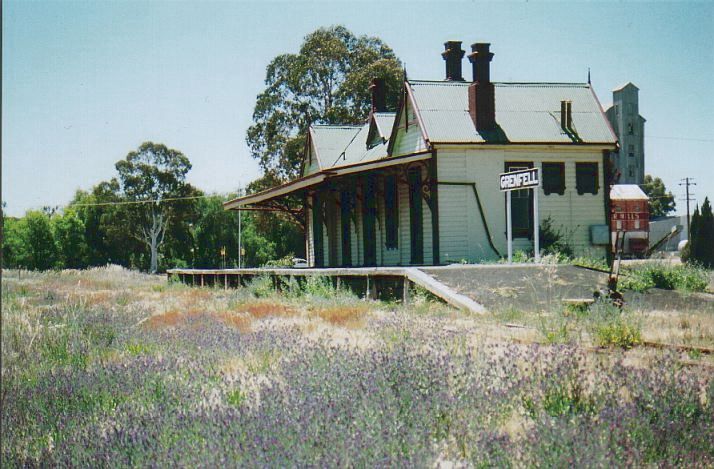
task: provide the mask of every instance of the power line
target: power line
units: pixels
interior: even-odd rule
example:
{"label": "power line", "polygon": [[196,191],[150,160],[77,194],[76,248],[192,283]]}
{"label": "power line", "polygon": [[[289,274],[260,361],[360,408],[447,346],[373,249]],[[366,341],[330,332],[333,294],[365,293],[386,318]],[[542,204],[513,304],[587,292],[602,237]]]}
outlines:
{"label": "power line", "polygon": [[653,138],[656,139],[679,140],[687,141],[710,142],[714,142],[714,139],[691,138],[687,137],[679,137],[659,136],[645,135],[645,139]]}
{"label": "power line", "polygon": [[128,201],[108,202],[86,203],[72,203],[68,204],[68,207],[98,206],[125,205],[141,204],[150,203],[160,203],[187,200],[215,197],[214,195],[204,195],[200,196],[179,197],[169,198],[148,200]]}

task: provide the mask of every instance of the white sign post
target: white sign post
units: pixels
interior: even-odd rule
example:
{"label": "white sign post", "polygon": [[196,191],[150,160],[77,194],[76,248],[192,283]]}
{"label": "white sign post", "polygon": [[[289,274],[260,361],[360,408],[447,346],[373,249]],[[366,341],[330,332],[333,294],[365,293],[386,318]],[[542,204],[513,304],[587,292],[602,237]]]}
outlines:
{"label": "white sign post", "polygon": [[533,202],[534,225],[534,240],[535,258],[536,262],[540,262],[539,221],[538,198],[538,187],[540,187],[539,168],[529,168],[525,169],[499,174],[499,189],[506,192],[507,206],[507,227],[508,249],[508,262],[512,264],[512,245],[511,192],[515,190],[532,189],[534,192]]}

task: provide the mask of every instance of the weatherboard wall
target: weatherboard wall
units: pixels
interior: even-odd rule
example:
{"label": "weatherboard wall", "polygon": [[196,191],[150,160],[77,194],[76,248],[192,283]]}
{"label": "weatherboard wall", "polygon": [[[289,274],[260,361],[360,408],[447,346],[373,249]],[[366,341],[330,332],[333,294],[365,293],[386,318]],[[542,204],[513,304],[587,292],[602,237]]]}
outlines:
{"label": "weatherboard wall", "polygon": [[419,126],[417,118],[411,105],[405,107],[406,111],[400,114],[399,122],[396,133],[393,138],[395,139],[392,156],[397,156],[420,152],[427,150],[426,142],[424,141],[422,132]]}
{"label": "weatherboard wall", "polygon": [[[604,256],[606,248],[590,244],[589,226],[606,223],[604,200],[605,193],[601,150],[587,148],[533,147],[486,148],[449,146],[438,149],[440,254],[442,263],[449,263],[465,261],[472,262],[488,259],[494,259],[498,256],[490,246],[472,187],[468,185],[450,185],[446,183],[475,183],[496,249],[504,256],[507,251],[505,194],[498,188],[498,175],[503,172],[506,162],[530,162],[540,169],[543,162],[565,162],[565,191],[563,195],[553,194],[546,195],[539,187],[539,202],[540,222],[551,216],[554,227],[562,233],[576,254]],[[590,162],[598,164],[598,178],[599,188],[597,194],[578,194],[576,190],[575,162]],[[514,249],[533,249],[532,240],[525,238],[514,238]]]}

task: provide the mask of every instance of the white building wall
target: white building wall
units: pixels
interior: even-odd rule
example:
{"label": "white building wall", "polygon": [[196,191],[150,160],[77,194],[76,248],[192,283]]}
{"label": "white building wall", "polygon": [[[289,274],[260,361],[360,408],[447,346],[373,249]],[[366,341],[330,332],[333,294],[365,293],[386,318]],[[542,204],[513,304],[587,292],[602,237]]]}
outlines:
{"label": "white building wall", "polygon": [[[467,186],[448,186],[444,182],[476,183],[490,231],[496,248],[504,256],[507,250],[505,193],[500,192],[498,185],[498,175],[504,171],[505,161],[533,162],[539,168],[543,162],[565,162],[565,195],[551,194],[547,196],[539,189],[539,209],[541,222],[551,215],[555,227],[563,231],[576,254],[605,256],[606,247],[590,245],[589,225],[606,223],[604,200],[605,192],[601,150],[553,147],[515,147],[507,149],[486,149],[474,147],[446,147],[438,150],[439,204],[439,220],[441,261],[445,263],[463,260],[473,262],[497,257],[489,245],[472,188]],[[599,193],[578,195],[576,189],[575,162],[594,162],[598,164]],[[532,249],[532,241],[525,238],[514,240],[514,249]]]}

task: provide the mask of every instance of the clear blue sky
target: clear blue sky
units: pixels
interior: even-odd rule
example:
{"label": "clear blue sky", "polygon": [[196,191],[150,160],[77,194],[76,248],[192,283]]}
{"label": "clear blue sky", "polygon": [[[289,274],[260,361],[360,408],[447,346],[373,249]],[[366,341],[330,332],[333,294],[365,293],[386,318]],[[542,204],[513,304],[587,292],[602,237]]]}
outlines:
{"label": "clear blue sky", "polygon": [[314,3],[98,2],[23,2],[3,1],[2,144],[2,196],[10,215],[21,215],[26,209],[67,204],[76,189],[86,189],[115,175],[114,163],[146,140],[162,142],[185,153],[194,164],[188,180],[207,192],[228,192],[258,176],[258,169],[245,144],[245,132],[251,121],[255,97],[263,88],[265,67],[275,55],[297,50],[304,35],[323,25],[343,24],[355,33],[378,36],[393,48],[412,78],[442,79],[444,66],[440,56],[444,40],[489,41],[495,54],[491,72],[495,81],[584,81],[591,66],[593,85],[604,107],[611,103],[611,89],[630,80],[640,88],[640,110],[646,121],[646,172],[662,177],[675,194],[680,194],[679,178],[695,176],[699,201],[714,193],[714,2],[698,3],[397,3],[381,4],[352,2]]}

